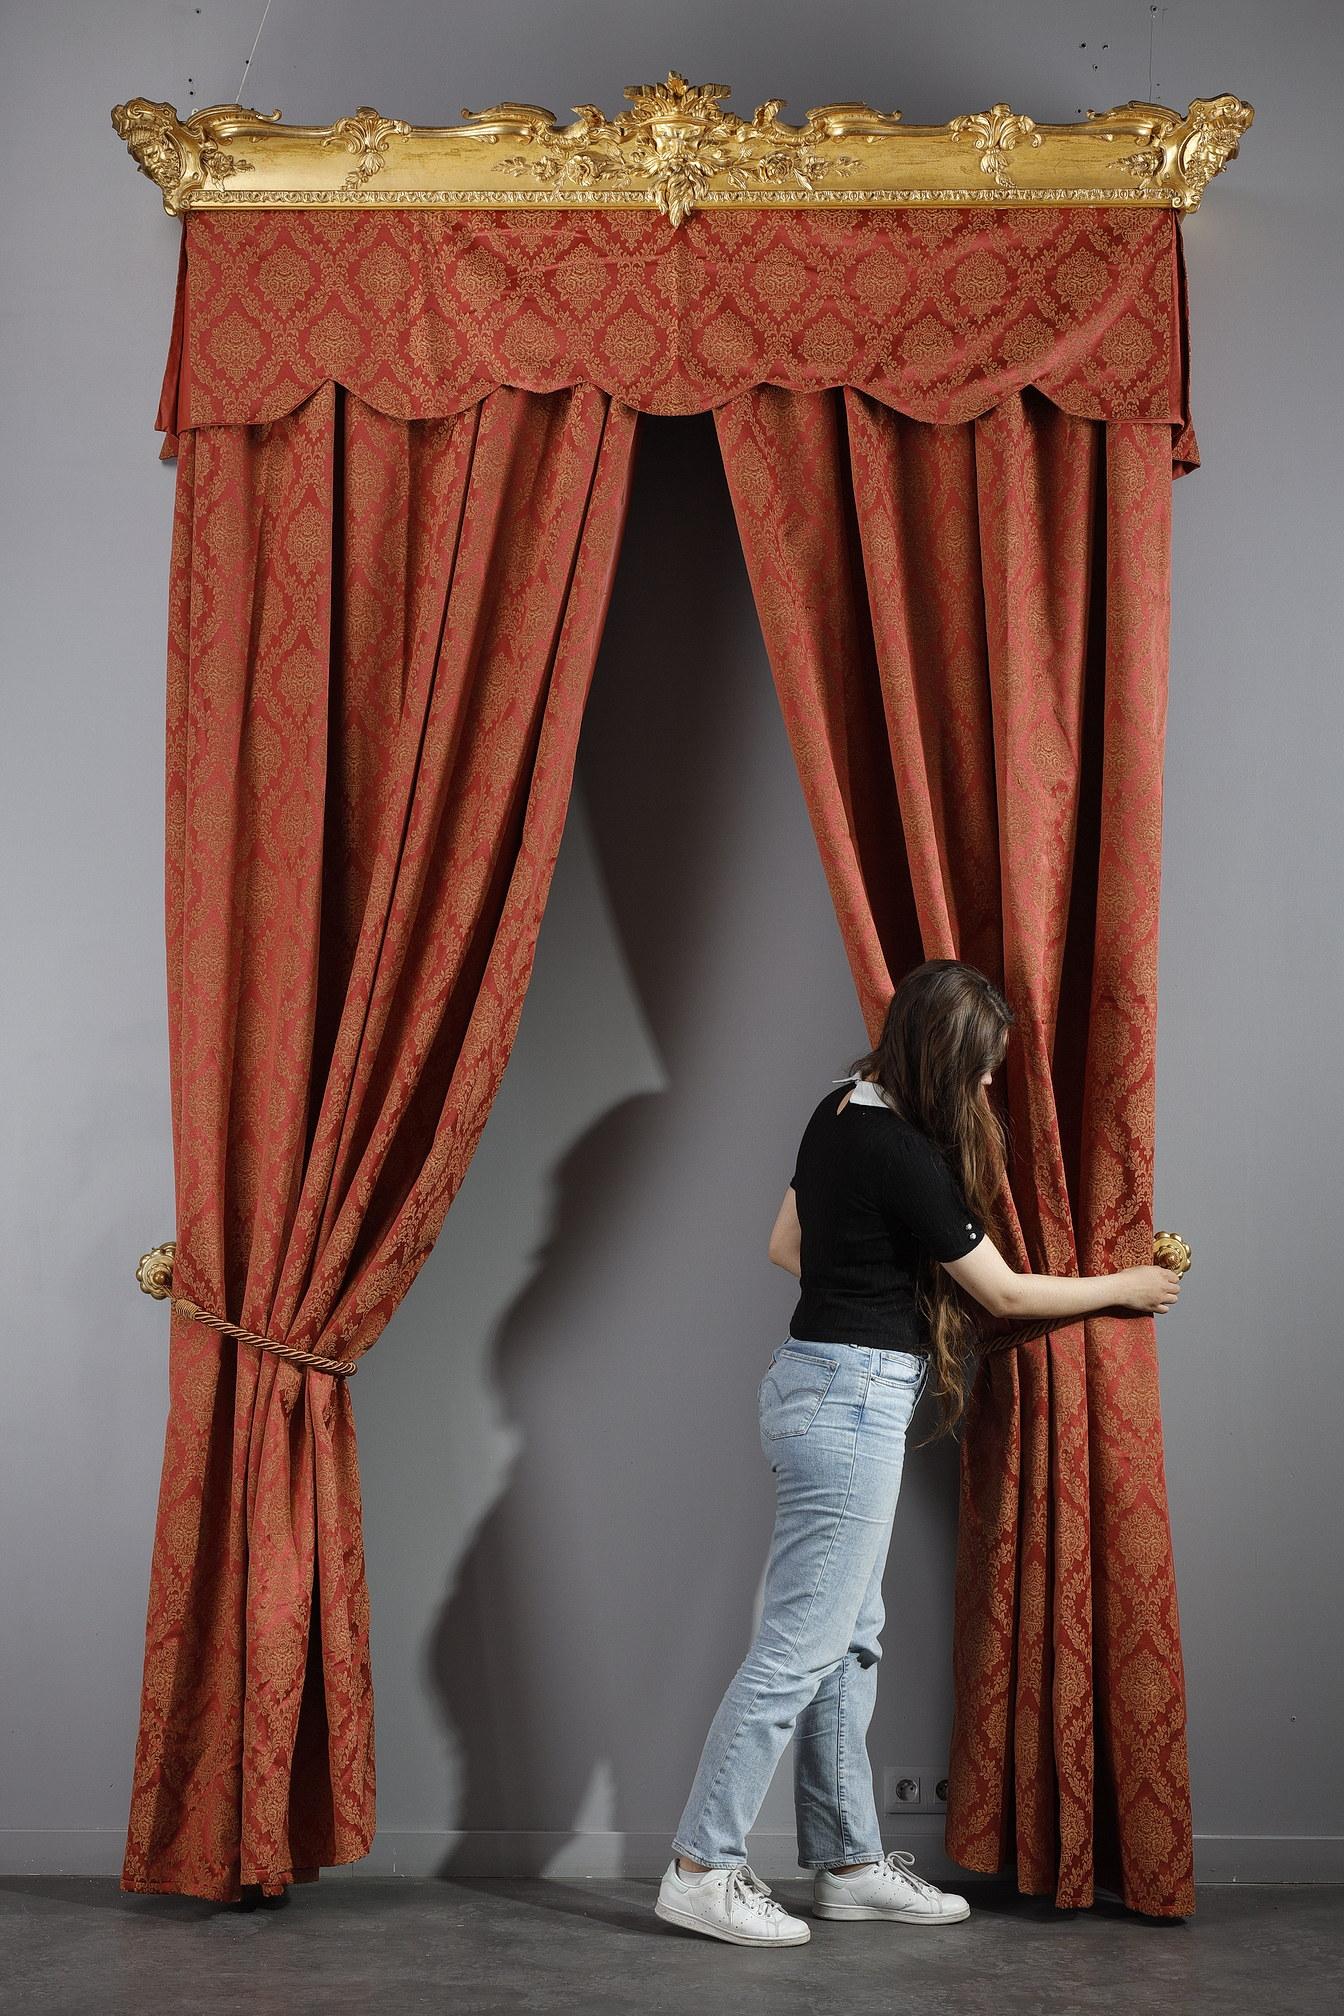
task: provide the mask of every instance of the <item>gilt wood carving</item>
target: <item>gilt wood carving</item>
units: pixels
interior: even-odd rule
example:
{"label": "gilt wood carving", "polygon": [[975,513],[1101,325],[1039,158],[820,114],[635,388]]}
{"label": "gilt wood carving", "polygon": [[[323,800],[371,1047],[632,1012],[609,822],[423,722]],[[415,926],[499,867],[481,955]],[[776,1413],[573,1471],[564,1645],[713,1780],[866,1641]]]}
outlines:
{"label": "gilt wood carving", "polygon": [[543,107],[503,102],[443,127],[414,126],[365,106],[327,126],[294,126],[237,104],[212,106],[182,120],[172,105],[137,97],[113,108],[113,124],[144,173],[160,187],[168,213],[237,207],[294,208],[540,207],[657,210],[676,226],[696,210],[723,207],[881,207],[919,205],[1139,205],[1194,210],[1210,180],[1236,155],[1253,109],[1232,94],[1194,100],[1184,112],[1135,100],[1076,124],[1042,124],[1004,103],[933,126],[917,126],[858,102],[813,108],[800,126],[782,120],[783,99],[765,100],[748,120],[726,109],[727,85],[694,84],[672,71],[664,83],[627,86],[628,109],[614,119],[585,104],[566,125]]}

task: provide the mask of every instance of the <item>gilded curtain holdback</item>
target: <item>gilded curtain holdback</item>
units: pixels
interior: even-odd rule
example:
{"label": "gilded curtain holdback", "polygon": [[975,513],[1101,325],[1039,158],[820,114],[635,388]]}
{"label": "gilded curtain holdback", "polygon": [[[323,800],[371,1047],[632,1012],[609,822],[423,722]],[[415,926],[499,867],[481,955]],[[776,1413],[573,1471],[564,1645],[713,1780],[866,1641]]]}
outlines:
{"label": "gilded curtain holdback", "polygon": [[273,1354],[286,1362],[341,1378],[355,1375],[358,1366],[283,1343],[247,1329],[202,1308],[188,1298],[172,1294],[175,1242],[165,1242],[142,1256],[136,1270],[136,1278],[142,1290],[155,1299],[171,1299],[173,1308],[182,1315],[219,1333]]}

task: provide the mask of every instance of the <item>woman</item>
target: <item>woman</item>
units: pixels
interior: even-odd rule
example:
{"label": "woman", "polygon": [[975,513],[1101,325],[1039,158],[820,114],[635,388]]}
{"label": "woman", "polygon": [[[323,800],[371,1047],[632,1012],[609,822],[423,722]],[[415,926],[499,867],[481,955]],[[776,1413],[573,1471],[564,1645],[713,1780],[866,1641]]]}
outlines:
{"label": "woman", "polygon": [[987,1097],[1015,1016],[988,978],[963,962],[937,959],[913,969],[894,992],[880,1040],[812,1111],[769,1242],[769,1258],[800,1278],[800,1299],[759,1386],[760,1438],[776,1481],[777,1507],[758,1630],[711,1723],[654,1910],[669,1922],[736,1944],[793,1945],[811,1937],[807,1922],[784,1911],[746,1861],[745,1840],[791,1734],[799,1864],[814,1871],[814,1916],[938,1926],[967,1918],[967,1901],[915,1874],[909,1851],[883,1853],[865,1738],[876,1694],[883,1573],[899,1488],[908,1423],[927,1382],[939,1400],[938,1434],[952,1430],[964,1410],[976,1333],[958,1289],[996,1318],[1039,1331],[1106,1308],[1159,1313],[1175,1304],[1181,1277],[1155,1265],[1084,1278],[1016,1273],[985,1231],[1005,1164],[1004,1131]]}

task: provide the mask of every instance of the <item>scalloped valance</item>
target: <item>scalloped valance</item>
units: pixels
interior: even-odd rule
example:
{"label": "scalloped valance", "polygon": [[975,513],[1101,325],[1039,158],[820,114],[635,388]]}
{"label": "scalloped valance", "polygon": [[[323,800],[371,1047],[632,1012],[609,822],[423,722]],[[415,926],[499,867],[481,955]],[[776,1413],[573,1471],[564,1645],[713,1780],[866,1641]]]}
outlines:
{"label": "scalloped valance", "polygon": [[621,211],[200,211],[185,216],[173,335],[157,424],[171,439],[184,429],[274,421],[332,380],[387,415],[424,420],[458,412],[501,384],[541,392],[590,381],[637,411],[677,415],[713,409],[760,383],[811,391],[848,384],[912,418],[947,423],[971,419],[1030,385],[1074,416],[1170,425],[1176,474],[1199,462],[1189,418],[1185,288],[1179,220],[1172,210],[1046,207],[1011,211],[936,207],[887,211],[719,211],[692,216],[673,234],[663,216]]}

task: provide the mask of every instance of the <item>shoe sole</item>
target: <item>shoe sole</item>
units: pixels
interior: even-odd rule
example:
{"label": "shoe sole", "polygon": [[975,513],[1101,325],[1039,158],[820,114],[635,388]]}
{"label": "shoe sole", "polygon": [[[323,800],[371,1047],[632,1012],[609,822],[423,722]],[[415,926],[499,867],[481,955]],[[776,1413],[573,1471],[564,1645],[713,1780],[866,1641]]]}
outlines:
{"label": "shoe sole", "polygon": [[889,1920],[893,1922],[924,1925],[941,1925],[962,1922],[971,1914],[969,1904],[960,1910],[936,1915],[906,1910],[893,1910],[863,1905],[850,1905],[813,1902],[813,1915],[824,1919],[858,1921]]}
{"label": "shoe sole", "polygon": [[653,1906],[655,1915],[667,1922],[726,1942],[754,1946],[791,1946],[806,1943],[810,1938],[810,1928],[805,1928],[801,1935],[773,1935],[754,1936],[715,1926],[703,1919],[687,1913],[681,1913],[659,1900]]}

